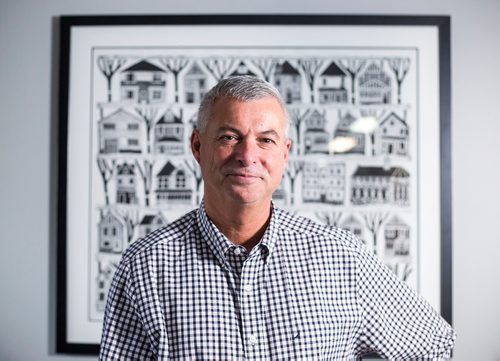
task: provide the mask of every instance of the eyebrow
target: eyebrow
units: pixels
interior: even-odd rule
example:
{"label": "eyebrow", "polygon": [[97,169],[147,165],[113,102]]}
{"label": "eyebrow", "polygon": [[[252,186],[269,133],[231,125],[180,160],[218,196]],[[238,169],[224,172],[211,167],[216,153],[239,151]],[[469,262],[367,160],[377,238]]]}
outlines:
{"label": "eyebrow", "polygon": [[[228,126],[221,126],[217,129],[216,134],[219,134],[228,131],[233,132],[239,135],[242,133],[236,128]],[[272,129],[262,131],[257,134],[260,136],[273,136],[277,138],[277,139],[281,139],[281,138],[278,132]]]}

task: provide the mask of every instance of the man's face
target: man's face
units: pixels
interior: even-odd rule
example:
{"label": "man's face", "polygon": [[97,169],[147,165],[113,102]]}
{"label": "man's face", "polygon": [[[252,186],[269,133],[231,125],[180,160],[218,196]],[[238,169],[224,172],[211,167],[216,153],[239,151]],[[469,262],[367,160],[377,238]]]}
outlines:
{"label": "man's face", "polygon": [[216,202],[227,201],[243,204],[254,204],[264,202],[270,202],[273,192],[279,185],[288,157],[290,146],[290,140],[285,137],[285,115],[278,101],[271,97],[245,102],[238,101],[233,98],[223,97],[216,100],[212,109],[212,113],[203,133],[194,130],[191,142],[193,154],[199,163],[201,168],[205,186],[205,201],[215,206]]}

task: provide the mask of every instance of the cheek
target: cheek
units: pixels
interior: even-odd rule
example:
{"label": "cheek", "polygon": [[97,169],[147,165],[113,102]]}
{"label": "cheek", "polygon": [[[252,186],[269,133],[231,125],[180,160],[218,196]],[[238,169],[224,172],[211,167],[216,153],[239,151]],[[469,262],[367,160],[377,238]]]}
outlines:
{"label": "cheek", "polygon": [[204,159],[203,159],[205,166],[209,169],[216,169],[223,165],[223,164],[227,162],[230,157],[230,152],[228,149],[224,148],[215,148],[204,154]]}

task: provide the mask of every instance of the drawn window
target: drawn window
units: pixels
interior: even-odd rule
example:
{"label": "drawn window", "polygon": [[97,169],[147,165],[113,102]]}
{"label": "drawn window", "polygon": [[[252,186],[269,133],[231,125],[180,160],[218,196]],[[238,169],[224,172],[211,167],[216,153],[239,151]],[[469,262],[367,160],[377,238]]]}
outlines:
{"label": "drawn window", "polygon": [[131,123],[127,125],[128,130],[138,130],[139,128],[139,124]]}
{"label": "drawn window", "polygon": [[186,186],[186,178],[184,173],[181,169],[176,175],[176,188],[185,188]]}
{"label": "drawn window", "polygon": [[169,188],[168,179],[167,177],[159,177],[158,182],[159,183],[158,185],[160,189],[167,189]]}

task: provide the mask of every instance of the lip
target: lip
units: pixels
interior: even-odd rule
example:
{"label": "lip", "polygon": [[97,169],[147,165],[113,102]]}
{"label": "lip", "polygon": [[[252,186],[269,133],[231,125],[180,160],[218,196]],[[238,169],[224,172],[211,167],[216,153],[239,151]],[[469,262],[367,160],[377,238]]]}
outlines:
{"label": "lip", "polygon": [[257,180],[261,179],[261,177],[255,175],[244,173],[229,173],[225,176],[235,182],[243,184],[247,184],[255,182]]}

